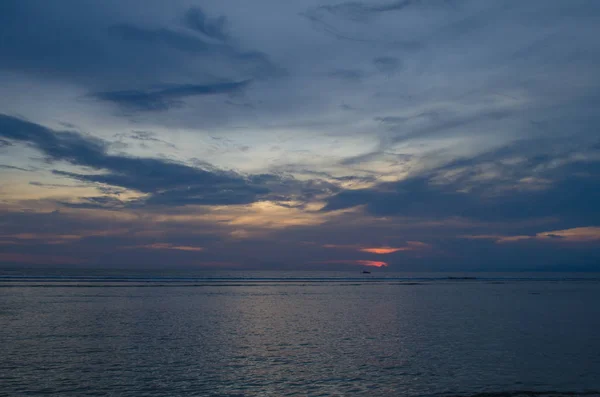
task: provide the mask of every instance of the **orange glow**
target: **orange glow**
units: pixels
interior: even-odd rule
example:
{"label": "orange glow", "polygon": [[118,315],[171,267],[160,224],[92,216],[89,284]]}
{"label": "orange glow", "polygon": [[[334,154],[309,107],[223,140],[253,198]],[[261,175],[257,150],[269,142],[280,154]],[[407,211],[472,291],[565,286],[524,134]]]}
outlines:
{"label": "orange glow", "polygon": [[381,247],[377,248],[363,248],[359,249],[359,251],[364,252],[376,254],[390,254],[395,252],[402,251],[410,250],[410,248],[406,247],[397,248],[391,247]]}

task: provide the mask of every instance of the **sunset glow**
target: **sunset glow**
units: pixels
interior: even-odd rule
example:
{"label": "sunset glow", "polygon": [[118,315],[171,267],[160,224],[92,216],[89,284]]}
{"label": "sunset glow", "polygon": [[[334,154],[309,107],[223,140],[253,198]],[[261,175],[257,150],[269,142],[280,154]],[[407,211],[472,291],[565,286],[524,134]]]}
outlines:
{"label": "sunset glow", "polygon": [[373,267],[387,267],[388,265],[387,263],[382,261],[362,260],[358,260],[353,262],[364,266]]}
{"label": "sunset glow", "polygon": [[[600,88],[594,1],[514,1],[501,6],[492,1],[258,1],[241,8],[224,1],[59,1],[10,0],[0,14],[0,87],[0,246],[5,256],[0,265],[74,256],[88,267],[154,264],[235,263],[246,269],[303,269],[308,262],[351,259],[347,267],[385,265],[395,270],[503,268],[533,256],[540,267],[579,263],[584,267],[600,267],[600,146],[595,126],[600,125],[595,94]],[[469,264],[468,252],[483,256],[476,264]],[[366,265],[357,260],[386,259]],[[460,25],[481,18],[467,29]]]}
{"label": "sunset glow", "polygon": [[0,396],[40,395],[70,397],[82,395],[277,396],[600,397],[600,83],[600,0],[0,0],[0,303]]}
{"label": "sunset glow", "polygon": [[390,254],[396,252],[409,250],[411,248],[405,247],[396,248],[390,247],[380,247],[378,248],[363,248],[359,249],[360,252],[364,252],[378,254]]}
{"label": "sunset glow", "polygon": [[416,241],[407,241],[404,246],[398,247],[391,247],[387,246],[377,247],[367,247],[356,245],[326,244],[322,246],[325,248],[345,250],[356,250],[354,251],[369,253],[383,255],[390,254],[398,252],[407,251],[413,251],[425,249],[430,248],[430,245],[422,242]]}

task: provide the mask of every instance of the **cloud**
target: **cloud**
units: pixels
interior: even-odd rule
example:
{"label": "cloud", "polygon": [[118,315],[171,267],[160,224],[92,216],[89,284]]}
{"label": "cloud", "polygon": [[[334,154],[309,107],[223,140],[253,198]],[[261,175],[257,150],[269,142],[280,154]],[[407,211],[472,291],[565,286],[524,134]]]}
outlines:
{"label": "cloud", "polygon": [[[123,3],[84,3],[73,0],[66,0],[58,4],[41,3],[34,0],[6,0],[0,18],[1,32],[3,39],[0,43],[0,79],[14,80],[28,76],[51,85],[56,95],[59,83],[85,91],[77,98],[92,97],[118,105],[128,110],[163,111],[181,106],[183,101],[202,96],[240,92],[248,81],[274,78],[284,74],[284,69],[277,65],[264,52],[244,46],[239,39],[228,33],[227,20],[224,16],[211,16],[201,7],[185,8],[183,4],[173,4],[168,7],[158,1]],[[148,13],[138,13],[140,6],[147,9]]]}
{"label": "cloud", "polygon": [[190,246],[186,246],[176,245],[168,243],[154,243],[150,244],[144,245],[125,247],[131,249],[139,249],[162,250],[170,250],[190,252],[200,252],[205,249],[202,247]]}
{"label": "cloud", "polygon": [[24,264],[33,264],[56,265],[60,266],[69,265],[78,265],[83,263],[82,260],[68,256],[52,255],[51,256],[45,255],[14,253],[0,253],[0,263],[9,264],[13,263]]}
{"label": "cloud", "polygon": [[163,111],[173,107],[177,107],[182,105],[181,99],[186,97],[210,95],[229,94],[240,92],[251,82],[247,81],[233,82],[205,85],[179,85],[164,89],[149,91],[138,90],[124,91],[117,91],[93,93],[92,96],[104,101],[110,102],[128,109],[147,111]]}
{"label": "cloud", "polygon": [[77,198],[76,201],[58,201],[62,206],[66,207],[84,209],[94,209],[98,208],[109,209],[121,209],[127,206],[127,202],[121,200],[112,196],[114,194],[119,194],[116,192],[109,191],[111,192],[106,192],[107,195],[103,196],[91,197],[87,197]]}
{"label": "cloud", "polygon": [[351,263],[353,263],[365,266],[372,267],[387,267],[389,263],[381,261],[365,260],[357,260],[353,262]]}
{"label": "cloud", "polygon": [[580,227],[568,229],[543,232],[540,232],[533,235],[519,235],[509,236],[487,235],[481,235],[463,236],[466,238],[476,240],[480,239],[485,240],[492,240],[500,244],[517,242],[531,240],[546,242],[587,243],[600,241],[600,227],[590,226],[588,227]]}
{"label": "cloud", "polygon": [[202,33],[207,36],[218,40],[225,41],[229,40],[230,37],[227,31],[227,19],[223,16],[212,18],[208,17],[202,9],[198,7],[191,7],[185,14],[184,20],[187,27]]}
{"label": "cloud", "polygon": [[354,250],[360,252],[376,254],[382,255],[395,253],[397,252],[416,251],[431,248],[429,244],[417,241],[408,241],[405,245],[400,247],[380,246],[376,247],[355,245],[333,244],[326,244],[322,246],[325,248],[335,249],[350,250]]}
{"label": "cloud", "polygon": [[195,30],[202,32],[206,37],[219,39],[217,41],[211,40],[192,34],[168,28],[155,28],[155,29],[140,27],[130,24],[118,24],[111,26],[110,32],[123,40],[144,45],[164,46],[168,50],[172,50],[196,56],[200,56],[207,59],[207,64],[213,67],[219,67],[219,65],[226,65],[241,74],[258,78],[275,76],[282,72],[277,66],[272,63],[267,55],[259,51],[247,51],[240,48],[229,40],[218,23],[204,23],[198,18],[204,15],[199,8],[191,8],[185,15],[185,24]]}
{"label": "cloud", "polygon": [[398,71],[401,67],[401,63],[399,59],[395,57],[386,56],[378,57],[373,59],[373,63],[379,72],[386,74],[392,74]]}
{"label": "cloud", "polygon": [[376,247],[372,248],[363,248],[358,251],[369,253],[380,254],[389,254],[401,251],[405,250],[403,249],[405,248],[397,247]]}
{"label": "cloud", "polygon": [[594,242],[600,241],[600,227],[581,227],[577,228],[573,228],[564,230],[558,230],[547,232],[538,233],[535,238],[544,239],[558,239],[571,242]]}
{"label": "cloud", "polygon": [[144,148],[147,142],[153,143],[157,143],[171,148],[176,150],[176,146],[173,144],[164,140],[157,138],[157,134],[151,132],[145,131],[134,131],[130,134],[126,134],[122,133],[118,134],[114,135],[120,139],[127,138],[141,142],[141,143]]}
{"label": "cloud", "polygon": [[327,5],[318,7],[315,11],[315,13],[329,13],[354,22],[366,22],[375,15],[386,12],[399,11],[409,6],[410,6],[417,2],[413,0],[402,0],[393,2],[376,4],[360,2],[356,1],[340,3],[333,5]]}
{"label": "cloud", "polygon": [[[447,115],[441,118],[438,113],[432,112],[429,121],[423,126],[408,126],[404,120],[388,117],[381,119],[388,127],[388,131],[392,132],[391,143],[401,143],[416,139],[422,140],[426,138],[430,140],[462,130],[463,134],[468,132],[470,127],[477,128],[484,128],[488,125],[497,124],[508,119],[512,116],[515,116],[517,112],[510,109],[495,109],[493,110],[479,111],[471,115],[464,114],[458,115]],[[416,118],[422,119],[424,115],[419,113]]]}
{"label": "cloud", "polygon": [[354,265],[360,266],[373,267],[381,268],[382,267],[387,267],[388,263],[383,261],[363,260],[328,260],[326,261],[316,261],[311,263],[328,264]]}
{"label": "cloud", "polygon": [[382,247],[374,247],[362,248],[358,251],[369,253],[380,254],[391,254],[397,252],[414,251],[426,249],[431,247],[430,245],[422,242],[416,241],[408,241],[406,246],[400,247],[390,247],[386,246]]}
{"label": "cloud", "polygon": [[540,150],[533,141],[530,146],[521,147],[513,145],[465,160],[455,160],[429,171],[425,171],[397,182],[382,183],[370,188],[343,191],[329,198],[323,210],[328,211],[360,206],[364,206],[367,212],[380,216],[413,216],[429,218],[463,217],[484,221],[521,220],[548,217],[560,217],[566,225],[585,221],[600,222],[596,203],[600,201],[600,161],[595,158],[594,151],[578,148],[573,152],[565,152],[560,156],[531,155],[531,149]]}
{"label": "cloud", "polygon": [[338,79],[345,81],[352,82],[357,82],[363,79],[365,75],[362,71],[353,69],[338,69],[329,73],[329,76]]}
{"label": "cloud", "polygon": [[76,241],[84,237],[85,236],[79,235],[70,234],[28,233],[19,233],[15,234],[10,234],[0,235],[0,239],[4,241],[12,242],[14,244],[19,244],[23,242],[31,242],[33,241],[37,244],[67,244],[71,242]]}
{"label": "cloud", "polygon": [[[106,142],[73,132],[57,132],[39,125],[6,115],[0,115],[0,137],[29,144],[33,146],[53,161],[64,161],[77,166],[89,167],[102,172],[87,174],[55,170],[53,174],[82,181],[121,187],[147,194],[138,204],[155,205],[185,205],[189,204],[218,205],[248,204],[263,200],[283,201],[298,200],[307,200],[334,188],[332,184],[316,181],[307,181],[303,182],[280,176],[265,174],[244,176],[231,171],[222,171],[212,167],[203,169],[163,159],[143,158],[109,154]],[[72,206],[89,207],[97,205],[103,207],[123,204],[118,199],[102,197],[100,198],[89,198],[84,202]]]}
{"label": "cloud", "polygon": [[[330,5],[324,5],[310,8],[303,14],[313,25],[317,29],[340,40],[362,43],[370,43],[385,44],[410,51],[414,51],[422,47],[422,43],[418,40],[391,38],[377,31],[377,29],[367,27],[375,18],[387,16],[396,17],[398,12],[407,9],[425,9],[421,1],[409,0],[398,0],[400,1],[374,3],[351,1]],[[443,2],[437,2],[432,8],[438,7]]]}
{"label": "cloud", "polygon": [[[536,266],[598,260],[597,242],[575,243],[560,231],[599,226],[600,145],[597,132],[600,98],[598,22],[600,3],[592,1],[532,0],[524,2],[488,2],[475,0],[413,1],[257,1],[233,7],[230,2],[179,0],[81,1],[3,0],[0,6],[0,113],[16,116],[0,116],[1,187],[0,208],[11,213],[0,224],[12,234],[52,231],[58,236],[76,234],[87,227],[106,231],[127,218],[128,235],[87,237],[61,244],[43,243],[62,240],[3,240],[17,254],[74,255],[88,263],[166,263],[180,252],[168,249],[119,249],[161,243],[182,247],[206,247],[201,259],[276,268],[301,266],[313,260],[353,260],[386,259],[394,269],[497,268]],[[517,242],[497,244],[497,238],[521,239]],[[180,255],[192,266],[196,255]],[[469,240],[460,236],[496,236]]]}
{"label": "cloud", "polygon": [[0,164],[0,168],[2,169],[15,170],[27,172],[32,172],[33,170],[20,167],[12,166],[10,165]]}

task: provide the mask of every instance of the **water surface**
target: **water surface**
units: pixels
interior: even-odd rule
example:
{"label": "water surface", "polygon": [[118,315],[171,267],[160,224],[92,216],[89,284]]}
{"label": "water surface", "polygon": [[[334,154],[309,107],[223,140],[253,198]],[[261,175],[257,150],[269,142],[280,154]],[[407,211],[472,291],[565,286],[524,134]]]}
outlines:
{"label": "water surface", "polygon": [[58,272],[42,275],[7,273],[0,277],[0,340],[2,349],[0,364],[0,394],[10,395],[219,396],[413,396],[493,394],[500,395],[600,395],[600,278],[594,275],[538,274],[507,274],[459,275],[427,274],[298,272],[282,273],[261,272],[144,274],[112,273],[76,276]]}

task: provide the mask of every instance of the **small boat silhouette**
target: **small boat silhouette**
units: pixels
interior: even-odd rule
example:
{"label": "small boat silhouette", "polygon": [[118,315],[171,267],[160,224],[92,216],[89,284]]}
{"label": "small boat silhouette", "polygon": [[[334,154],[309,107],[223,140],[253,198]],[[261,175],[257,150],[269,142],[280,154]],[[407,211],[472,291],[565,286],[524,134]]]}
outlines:
{"label": "small boat silhouette", "polygon": [[372,272],[365,270],[363,270],[362,273],[365,274],[369,274]]}

